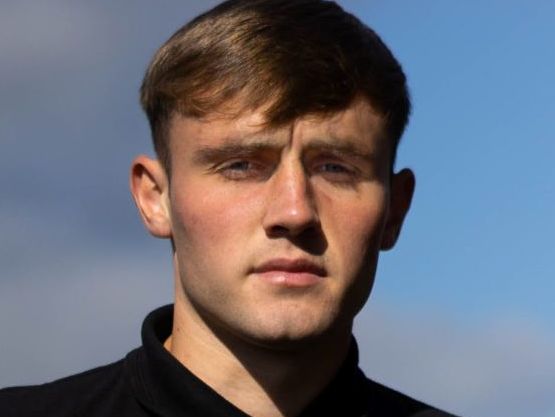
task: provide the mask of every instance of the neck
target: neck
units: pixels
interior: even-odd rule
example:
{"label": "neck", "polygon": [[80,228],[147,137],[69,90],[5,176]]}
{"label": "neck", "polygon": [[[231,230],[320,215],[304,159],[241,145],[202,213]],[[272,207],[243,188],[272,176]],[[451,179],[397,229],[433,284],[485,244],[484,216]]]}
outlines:
{"label": "neck", "polygon": [[278,349],[253,344],[221,331],[216,332],[207,326],[198,316],[192,317],[188,308],[184,308],[183,303],[175,301],[172,336],[165,343],[165,348],[194,374],[228,401],[249,415],[255,417],[292,417],[298,415],[325,387],[332,379],[347,355],[352,329],[345,329],[339,334],[323,337],[312,343],[300,343],[296,346]]}

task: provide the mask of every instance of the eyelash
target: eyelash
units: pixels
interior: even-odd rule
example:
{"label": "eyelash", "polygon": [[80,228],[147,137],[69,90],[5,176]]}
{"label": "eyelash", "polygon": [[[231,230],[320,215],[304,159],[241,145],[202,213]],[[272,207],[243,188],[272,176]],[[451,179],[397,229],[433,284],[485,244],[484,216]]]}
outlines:
{"label": "eyelash", "polygon": [[346,164],[337,162],[324,162],[317,165],[315,171],[319,173],[323,178],[331,183],[339,185],[348,185],[353,184],[359,180],[359,173],[356,168]]}
{"label": "eyelash", "polygon": [[258,177],[260,173],[264,170],[264,166],[261,164],[257,164],[249,160],[245,159],[235,160],[229,161],[221,165],[217,170],[221,174],[227,179],[233,180],[252,179]]}
{"label": "eyelash", "polygon": [[225,166],[224,165],[224,169],[235,169],[239,168],[237,165],[253,164],[251,163],[252,162],[240,160],[242,161],[235,161],[230,163]]}
{"label": "eyelash", "polygon": [[325,172],[334,173],[352,173],[352,170],[349,169],[343,165],[338,163],[331,162],[327,162],[320,165],[321,169],[326,167],[330,168],[328,167],[334,168],[331,170]]}

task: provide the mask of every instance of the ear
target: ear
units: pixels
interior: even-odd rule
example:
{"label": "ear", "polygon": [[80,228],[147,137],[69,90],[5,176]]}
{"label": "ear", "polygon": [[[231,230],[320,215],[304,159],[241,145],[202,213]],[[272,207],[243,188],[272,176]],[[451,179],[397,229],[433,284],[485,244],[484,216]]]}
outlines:
{"label": "ear", "polygon": [[168,191],[168,180],[164,169],[157,160],[142,155],[135,158],[132,163],[130,175],[130,186],[131,192],[144,224],[148,231],[153,235],[160,238],[171,238],[171,221],[169,213]]}
{"label": "ear", "polygon": [[399,236],[404,219],[410,207],[415,187],[415,178],[413,172],[409,169],[404,169],[397,173],[392,175],[390,186],[390,203],[388,216],[382,237],[381,250],[389,250],[394,246]]}

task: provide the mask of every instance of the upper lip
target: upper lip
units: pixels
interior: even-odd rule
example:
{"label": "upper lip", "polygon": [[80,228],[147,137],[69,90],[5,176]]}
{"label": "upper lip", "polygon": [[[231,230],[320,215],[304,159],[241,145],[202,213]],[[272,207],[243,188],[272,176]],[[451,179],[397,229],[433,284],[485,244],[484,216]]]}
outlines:
{"label": "upper lip", "polygon": [[294,273],[310,273],[321,276],[326,276],[326,269],[307,259],[301,258],[290,259],[286,258],[276,258],[264,262],[254,268],[254,273],[261,273],[275,271],[280,271]]}

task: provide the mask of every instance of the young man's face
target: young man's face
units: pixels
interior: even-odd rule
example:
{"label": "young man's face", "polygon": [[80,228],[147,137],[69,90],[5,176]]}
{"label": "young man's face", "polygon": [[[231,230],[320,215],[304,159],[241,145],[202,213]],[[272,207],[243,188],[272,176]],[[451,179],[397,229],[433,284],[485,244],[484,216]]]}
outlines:
{"label": "young man's face", "polygon": [[365,101],[358,101],[346,110],[326,118],[307,117],[275,130],[262,129],[262,112],[256,112],[233,119],[211,118],[204,120],[175,117],[170,126],[171,174],[164,205],[175,246],[175,263],[178,280],[178,296],[188,313],[198,317],[211,327],[259,344],[273,344],[307,340],[336,331],[349,331],[354,317],[366,301],[371,290],[379,249],[393,245],[412,193],[412,174],[406,171],[392,178],[390,174],[391,145],[383,136],[383,121]]}

